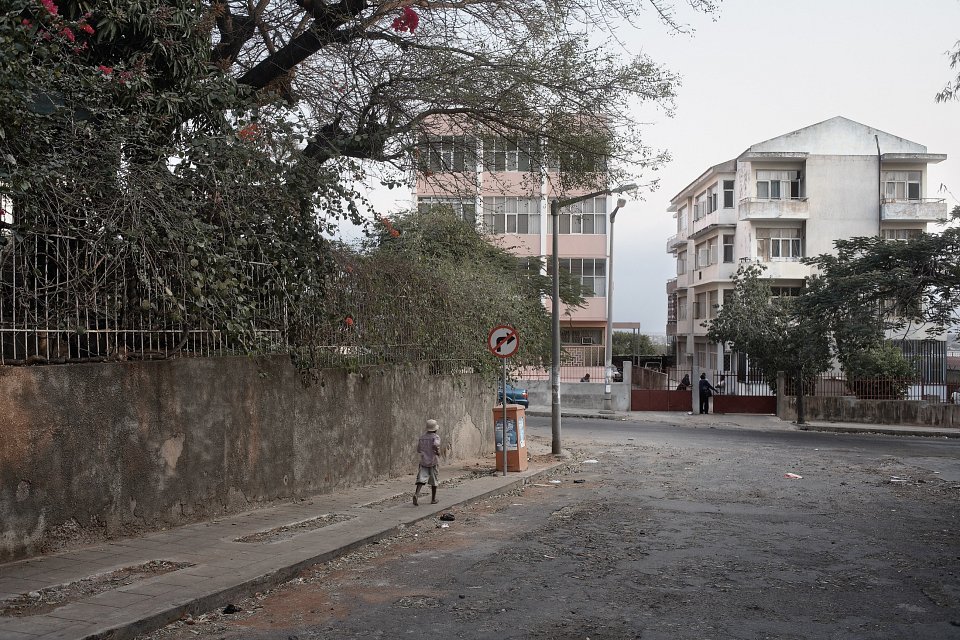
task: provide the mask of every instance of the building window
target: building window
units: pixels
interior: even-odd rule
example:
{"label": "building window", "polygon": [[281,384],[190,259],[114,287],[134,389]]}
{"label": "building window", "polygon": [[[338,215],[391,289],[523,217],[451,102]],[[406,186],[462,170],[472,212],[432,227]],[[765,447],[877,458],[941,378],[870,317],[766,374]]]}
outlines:
{"label": "building window", "polygon": [[540,199],[508,196],[489,196],[483,198],[483,216],[484,228],[488,233],[499,234],[540,234]]}
{"label": "building window", "polygon": [[677,297],[677,308],[676,312],[678,321],[687,319],[687,297]]}
{"label": "building window", "polygon": [[560,335],[561,344],[574,345],[597,345],[602,344],[602,339],[603,331],[600,329],[581,328],[577,329],[562,329]]}
{"label": "building window", "polygon": [[756,230],[758,259],[763,262],[778,261],[797,261],[803,256],[802,247],[802,237],[801,230],[796,228],[764,228]]}
{"label": "building window", "polygon": [[603,298],[606,294],[606,258],[559,258],[560,268],[569,272],[574,279],[579,281],[583,288],[584,296],[589,297],[594,296]]}
{"label": "building window", "polygon": [[696,295],[694,305],[694,319],[697,320],[703,319],[707,317],[707,293],[701,293]]}
{"label": "building window", "polygon": [[686,274],[687,268],[687,252],[682,252],[678,253],[677,260],[677,275],[680,276]]}
{"label": "building window", "polygon": [[757,198],[774,200],[785,199],[795,199],[801,197],[801,183],[800,172],[796,170],[757,170]]}
{"label": "building window", "polygon": [[597,197],[562,208],[559,213],[559,226],[561,234],[606,234],[606,207],[607,201],[606,197]]}
{"label": "building window", "polygon": [[695,200],[693,214],[694,212],[694,221],[699,220],[705,216],[707,212],[706,210],[707,204],[706,192],[702,192],[696,196]]}
{"label": "building window", "polygon": [[421,170],[434,173],[476,171],[476,138],[464,136],[431,136],[422,140],[418,150]]}
{"label": "building window", "polygon": [[684,206],[679,208],[677,213],[678,223],[678,232],[682,234],[686,232],[688,225],[686,206]]}
{"label": "building window", "polygon": [[734,180],[722,180],[723,192],[723,208],[733,208],[734,204]]}
{"label": "building window", "polygon": [[723,263],[734,263],[734,234],[723,234]]}
{"label": "building window", "polygon": [[801,295],[802,287],[796,286],[771,286],[771,297],[795,297]]}
{"label": "building window", "polygon": [[917,238],[925,231],[922,229],[905,228],[901,229],[884,229],[882,237],[886,240],[907,241]]}
{"label": "building window", "polygon": [[463,199],[455,197],[423,196],[425,197],[418,197],[418,209],[420,213],[424,213],[438,209],[443,209],[451,211],[459,218],[473,225],[476,225],[476,202],[472,199]]}
{"label": "building window", "polygon": [[696,247],[696,269],[701,269],[717,263],[718,238],[712,238],[695,246]]}
{"label": "building window", "polygon": [[706,203],[707,205],[707,213],[711,213],[717,210],[718,206],[718,185],[714,183],[707,191]]}
{"label": "building window", "polygon": [[716,316],[720,304],[719,299],[719,291],[711,291],[708,295],[708,300],[707,317],[712,318]]}
{"label": "building window", "polygon": [[524,139],[513,141],[502,138],[485,138],[483,142],[483,149],[484,169],[488,171],[530,171],[534,168],[532,159],[536,146],[535,141],[531,139]]}
{"label": "building window", "polygon": [[905,200],[919,200],[921,197],[921,179],[922,173],[919,171],[884,171],[882,176],[884,199],[888,201]]}

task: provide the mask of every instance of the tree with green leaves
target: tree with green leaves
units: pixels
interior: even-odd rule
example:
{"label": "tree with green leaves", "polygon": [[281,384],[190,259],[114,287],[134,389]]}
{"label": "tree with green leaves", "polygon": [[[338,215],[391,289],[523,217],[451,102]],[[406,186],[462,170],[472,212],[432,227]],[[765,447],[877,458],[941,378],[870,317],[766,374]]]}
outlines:
{"label": "tree with green leaves", "polygon": [[[400,295],[409,307],[402,321],[392,295],[364,303],[368,335],[364,339],[375,344],[402,342],[428,346],[437,350],[436,359],[451,359],[476,370],[495,371],[499,366],[485,348],[488,330],[501,324],[513,325],[520,337],[520,351],[509,360],[512,367],[541,366],[550,361],[551,339],[551,319],[541,301],[551,290],[551,279],[543,275],[542,261],[537,258],[521,258],[490,242],[471,225],[443,207],[435,207],[426,212],[413,211],[380,221],[378,228],[357,258],[363,271],[381,273],[381,288]],[[574,307],[584,304],[583,292],[578,282],[565,273],[561,280],[561,298],[564,304]],[[388,334],[400,326],[404,327],[402,337]],[[377,321],[370,322],[377,313],[381,316]],[[379,337],[369,332],[386,332]]]}
{"label": "tree with green leaves", "polygon": [[[33,300],[17,291],[18,318],[45,318],[71,306],[66,300],[103,301],[105,283],[120,283],[121,297],[110,297],[109,313],[150,331],[226,331],[245,348],[254,349],[279,326],[263,332],[264,299],[279,297],[285,310],[302,309],[328,289],[334,270],[329,240],[340,220],[365,221],[364,202],[351,186],[377,162],[388,185],[403,182],[431,151],[446,151],[436,138],[438,123],[447,123],[458,136],[491,141],[477,160],[493,168],[522,154],[533,172],[551,168],[558,191],[619,182],[629,167],[654,168],[665,156],[646,147],[627,107],[646,102],[670,111],[678,78],[645,56],[624,57],[594,37],[613,21],[635,24],[651,14],[675,31],[684,29],[669,3],[661,0],[534,0],[466,0],[454,3],[429,0],[137,0],[11,0],[0,11],[0,242],[34,258],[18,268],[46,277]],[[19,279],[7,270],[0,294],[11,300]],[[694,10],[713,12],[712,0],[691,0]],[[55,329],[77,333],[88,328],[67,323]],[[11,260],[0,260],[0,269],[10,269]]]}
{"label": "tree with green leaves", "polygon": [[809,278],[802,304],[806,314],[820,319],[824,327],[832,336],[837,357],[844,369],[851,369],[853,361],[866,351],[878,349],[889,333],[908,335],[912,329],[921,327],[929,334],[938,334],[957,326],[960,310],[960,223],[960,212],[955,211],[953,223],[940,233],[924,233],[905,241],[890,241],[877,237],[859,237],[835,241],[836,252],[803,259],[817,268],[816,274]]}
{"label": "tree with green leaves", "polygon": [[943,89],[935,95],[936,102],[944,102],[952,100],[960,99],[960,41],[957,41],[952,50],[947,53],[949,60],[949,65],[951,69],[957,70],[957,77],[947,83]]}
{"label": "tree with green leaves", "polygon": [[613,355],[646,355],[659,354],[663,353],[664,349],[655,345],[649,336],[645,334],[622,331],[613,331]]}
{"label": "tree with green leaves", "polygon": [[782,371],[791,376],[794,383],[792,390],[797,399],[798,423],[804,423],[803,395],[809,389],[816,375],[830,368],[831,356],[828,336],[817,318],[806,313],[795,297],[773,297],[768,279],[763,277],[764,265],[748,264],[740,267],[733,278],[734,288],[725,292],[723,304],[716,317],[706,322],[708,340],[717,343],[730,343],[733,350],[747,354],[752,365],[759,368],[771,388],[776,389],[777,373]]}

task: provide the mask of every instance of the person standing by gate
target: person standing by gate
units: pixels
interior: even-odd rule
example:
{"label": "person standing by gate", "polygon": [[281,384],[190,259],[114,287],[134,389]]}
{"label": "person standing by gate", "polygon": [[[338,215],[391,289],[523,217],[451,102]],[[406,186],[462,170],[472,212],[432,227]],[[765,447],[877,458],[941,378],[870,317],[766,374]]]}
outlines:
{"label": "person standing by gate", "polygon": [[699,392],[699,414],[709,414],[709,402],[710,398],[714,392],[718,391],[706,378],[706,373],[701,373],[698,390]]}

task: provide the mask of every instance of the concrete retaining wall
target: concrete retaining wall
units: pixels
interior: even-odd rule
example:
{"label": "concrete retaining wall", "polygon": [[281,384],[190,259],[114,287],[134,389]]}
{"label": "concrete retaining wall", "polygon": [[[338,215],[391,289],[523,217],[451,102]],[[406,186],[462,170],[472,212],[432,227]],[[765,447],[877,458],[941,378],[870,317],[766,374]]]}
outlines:
{"label": "concrete retaining wall", "polygon": [[410,369],[375,369],[356,375],[339,370],[321,370],[318,380],[306,385],[286,357],[240,358],[32,367],[0,367],[0,562],[55,549],[64,541],[92,540],[181,524],[248,509],[276,500],[296,498],[403,474],[413,474],[416,467],[415,443],[427,417],[439,420],[446,455],[455,459],[490,453],[493,442],[491,410],[495,388],[475,376],[431,377]]}
{"label": "concrete retaining wall", "polygon": [[[600,381],[587,383],[575,382],[569,383],[561,382],[560,387],[561,407],[580,409],[604,410],[605,384]],[[549,380],[525,380],[516,382],[517,386],[527,389],[530,406],[543,407],[548,407],[552,406],[551,384]],[[628,367],[624,372],[624,381],[611,384],[612,411],[630,411],[631,405],[631,386],[630,371]]]}
{"label": "concrete retaining wall", "polygon": [[[956,427],[960,428],[960,406],[936,402],[899,400],[862,400],[852,396],[821,397],[817,396],[804,396],[805,420],[814,420],[875,424]],[[796,398],[779,395],[777,401],[777,416],[783,420],[796,421]]]}

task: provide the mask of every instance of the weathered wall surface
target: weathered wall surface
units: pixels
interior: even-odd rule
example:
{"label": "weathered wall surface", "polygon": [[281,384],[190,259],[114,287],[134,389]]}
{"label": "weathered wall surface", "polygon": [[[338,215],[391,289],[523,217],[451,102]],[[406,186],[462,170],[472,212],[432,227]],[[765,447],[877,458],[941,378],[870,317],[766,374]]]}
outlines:
{"label": "weathered wall surface", "polygon": [[493,433],[490,415],[495,389],[474,376],[454,378],[421,375],[414,369],[374,369],[356,375],[339,370],[322,370],[317,381],[306,386],[286,357],[244,358],[240,357],[133,363],[0,368],[0,562],[54,548],[60,540],[123,534],[179,524],[246,509],[275,500],[306,496],[414,471],[416,466],[415,443],[427,417],[438,419],[447,455],[456,459],[492,452]]}
{"label": "weathered wall surface", "polygon": [[[828,421],[875,424],[935,426],[960,428],[960,406],[936,402],[897,400],[863,400],[849,396],[826,397],[812,396],[804,396],[805,420],[824,420]],[[777,402],[777,416],[784,420],[796,420],[796,398],[788,396],[778,395]]]}
{"label": "weathered wall surface", "polygon": [[[601,380],[597,382],[582,383],[578,382],[571,383],[561,382],[560,386],[561,406],[566,408],[604,410],[605,383]],[[516,385],[527,389],[530,407],[550,407],[552,403],[551,384],[549,380],[517,380]],[[624,381],[611,383],[611,392],[612,410],[619,411],[629,411],[631,406],[631,373],[628,367],[624,372]]]}

